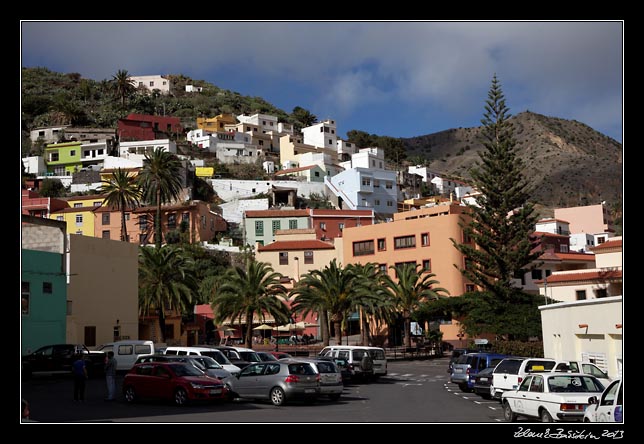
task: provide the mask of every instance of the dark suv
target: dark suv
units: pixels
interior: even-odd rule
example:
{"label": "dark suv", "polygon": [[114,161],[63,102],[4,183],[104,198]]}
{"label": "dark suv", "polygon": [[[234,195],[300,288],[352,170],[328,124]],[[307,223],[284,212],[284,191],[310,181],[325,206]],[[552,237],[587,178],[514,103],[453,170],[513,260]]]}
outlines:
{"label": "dark suv", "polygon": [[462,391],[467,392],[472,391],[477,373],[482,370],[490,367],[494,368],[502,360],[508,355],[493,353],[485,353],[469,353],[461,355],[452,366],[452,371],[450,381],[457,384]]}

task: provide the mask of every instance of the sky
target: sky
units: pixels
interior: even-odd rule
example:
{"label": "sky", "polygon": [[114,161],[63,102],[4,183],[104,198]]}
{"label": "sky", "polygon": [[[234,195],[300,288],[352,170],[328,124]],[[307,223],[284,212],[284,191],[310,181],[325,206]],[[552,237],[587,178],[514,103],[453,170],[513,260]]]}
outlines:
{"label": "sky", "polygon": [[516,114],[527,110],[549,116],[578,120],[622,143],[623,135],[623,21],[571,22],[567,21],[521,22],[347,22],[192,22],[138,22],[22,21],[21,26],[21,64],[25,67],[43,67],[62,73],[76,72],[95,80],[111,79],[118,70],[125,69],[132,75],[181,74],[250,96],[258,96],[289,113],[296,105],[307,109],[320,119],[335,119],[341,138],[351,129],[395,137],[413,137],[453,128],[479,126],[492,77],[496,74],[501,83],[510,112]]}

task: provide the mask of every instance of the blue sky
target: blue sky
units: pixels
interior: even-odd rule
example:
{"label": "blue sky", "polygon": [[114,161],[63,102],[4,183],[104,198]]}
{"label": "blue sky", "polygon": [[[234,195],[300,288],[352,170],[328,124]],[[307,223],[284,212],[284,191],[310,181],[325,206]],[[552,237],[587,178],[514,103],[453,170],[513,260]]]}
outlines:
{"label": "blue sky", "polygon": [[623,122],[623,22],[72,22],[23,22],[21,26],[21,63],[28,67],[42,66],[58,72],[74,72],[96,80],[109,79],[118,69],[126,69],[131,75],[182,74],[251,96],[260,96],[287,112],[298,106],[308,109],[320,119],[335,118],[340,136],[352,129],[396,137],[413,137],[456,127],[479,126],[491,77],[496,73],[500,80],[512,115],[527,110],[547,115],[578,120],[621,142]]}

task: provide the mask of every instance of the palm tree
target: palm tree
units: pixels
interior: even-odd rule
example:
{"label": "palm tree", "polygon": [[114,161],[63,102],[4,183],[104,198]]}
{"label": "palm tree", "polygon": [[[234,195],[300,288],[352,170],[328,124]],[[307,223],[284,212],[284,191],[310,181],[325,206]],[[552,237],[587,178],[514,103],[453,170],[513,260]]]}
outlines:
{"label": "palm tree", "polygon": [[[355,306],[356,291],[355,282],[355,274],[351,268],[344,268],[334,260],[321,270],[314,270],[303,276],[291,293],[294,297],[293,310],[304,314],[305,316],[310,313],[330,313],[330,320],[334,326],[335,337],[337,344],[341,345],[342,337],[341,325],[344,319]],[[322,339],[325,346],[329,345],[329,335],[324,323],[320,322],[322,329]]]}
{"label": "palm tree", "polygon": [[256,313],[259,320],[264,321],[266,315],[272,316],[278,324],[288,322],[290,310],[280,297],[286,294],[286,289],[280,282],[281,274],[277,272],[267,263],[249,260],[244,267],[238,266],[230,269],[222,279],[211,304],[214,313],[216,313],[215,322],[220,324],[227,319],[233,321],[237,319],[240,323],[245,318],[246,326],[245,339],[246,347],[252,348],[253,322]]}
{"label": "palm tree", "polygon": [[391,320],[391,315],[395,310],[394,300],[389,292],[383,289],[380,284],[383,274],[380,270],[377,263],[368,263],[366,264],[350,264],[348,265],[352,270],[356,277],[356,309],[360,312],[361,326],[361,343],[364,345],[370,345],[370,334],[369,319],[373,319],[378,325],[382,322],[387,322]]}
{"label": "palm tree", "polygon": [[172,201],[177,200],[180,195],[182,188],[180,175],[181,169],[181,164],[178,158],[174,155],[157,147],[150,153],[145,154],[144,166],[139,175],[138,178],[144,200],[156,206],[155,227],[155,247],[160,249],[162,242],[161,219],[161,205]]}
{"label": "palm tree", "polygon": [[387,289],[393,297],[396,308],[402,313],[404,324],[405,346],[411,348],[411,338],[410,331],[412,313],[418,309],[421,303],[431,299],[438,299],[444,296],[439,293],[450,294],[446,289],[433,287],[440,282],[431,278],[436,277],[433,273],[418,271],[419,264],[404,264],[396,266],[389,266],[396,272],[397,282],[392,279],[390,275],[384,275],[382,279],[383,288]]}
{"label": "palm tree", "polygon": [[165,310],[176,310],[184,314],[193,300],[193,295],[196,291],[197,283],[194,277],[192,260],[183,255],[181,250],[170,246],[165,246],[161,248],[140,247],[139,255],[139,306],[140,314],[146,315],[152,310],[157,310],[161,337],[161,342],[165,342]]}
{"label": "palm tree", "polygon": [[129,175],[127,171],[118,168],[106,179],[102,180],[100,192],[106,194],[106,204],[117,208],[121,213],[121,241],[128,241],[125,214],[127,210],[131,210],[139,206],[141,192],[135,177]]}
{"label": "palm tree", "polygon": [[127,98],[133,94],[136,90],[133,80],[131,79],[127,70],[118,70],[116,74],[112,77],[112,87],[115,94],[117,96],[121,99],[121,104],[122,108],[125,108],[125,103]]}

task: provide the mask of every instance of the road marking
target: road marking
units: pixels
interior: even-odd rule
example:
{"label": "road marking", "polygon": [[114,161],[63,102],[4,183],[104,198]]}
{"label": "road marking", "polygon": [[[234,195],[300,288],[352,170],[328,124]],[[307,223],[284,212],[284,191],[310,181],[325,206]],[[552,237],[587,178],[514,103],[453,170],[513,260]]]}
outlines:
{"label": "road marking", "polygon": [[412,374],[404,374],[400,376],[404,377],[409,377],[414,375]]}
{"label": "road marking", "polygon": [[410,386],[421,386],[422,384],[405,383],[404,383],[402,385],[403,387]]}
{"label": "road marking", "polygon": [[496,411],[496,410],[499,408],[495,407],[488,406],[488,408]]}
{"label": "road marking", "polygon": [[474,401],[475,403],[480,405],[487,404],[497,404],[497,402],[493,401]]}

